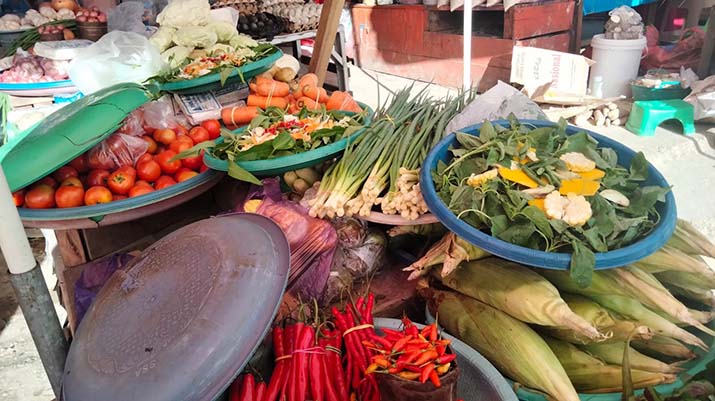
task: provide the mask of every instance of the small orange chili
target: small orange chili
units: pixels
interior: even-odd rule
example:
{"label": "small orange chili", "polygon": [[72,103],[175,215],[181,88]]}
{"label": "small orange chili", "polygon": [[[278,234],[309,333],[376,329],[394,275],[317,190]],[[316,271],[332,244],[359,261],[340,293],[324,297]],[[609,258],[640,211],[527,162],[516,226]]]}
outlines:
{"label": "small orange chili", "polygon": [[437,326],[434,324],[433,323],[430,327],[429,335],[425,337],[427,337],[431,342],[437,341],[438,337],[438,333]]}
{"label": "small orange chili", "polygon": [[417,379],[420,378],[420,373],[410,372],[400,372],[396,375],[399,377],[406,380],[412,380],[412,381]]}
{"label": "small orange chili", "polygon": [[439,375],[442,375],[448,372],[451,365],[451,363],[445,363],[447,364],[440,365],[435,369]]}
{"label": "small orange chili", "polygon": [[432,350],[429,350],[421,354],[420,357],[413,363],[416,365],[420,366],[424,364],[432,361],[439,357],[436,351]]}
{"label": "small orange chili", "polygon": [[377,356],[372,357],[372,362],[378,366],[382,368],[388,368],[391,364],[384,356],[380,355],[375,355]]}
{"label": "small orange chili", "polygon": [[371,363],[366,369],[364,373],[367,375],[374,373],[379,367],[376,363]]}
{"label": "small orange chili", "polygon": [[448,339],[441,339],[443,340],[438,340],[433,343],[436,345],[442,345],[446,346],[451,344],[451,341]]}
{"label": "small orange chili", "polygon": [[429,377],[430,381],[434,384],[434,386],[438,388],[441,387],[441,382],[436,372],[434,370],[429,373]]}
{"label": "small orange chili", "polygon": [[393,346],[392,350],[394,351],[392,352],[397,352],[401,351],[412,338],[413,337],[409,335],[405,337],[404,337],[396,342]]}

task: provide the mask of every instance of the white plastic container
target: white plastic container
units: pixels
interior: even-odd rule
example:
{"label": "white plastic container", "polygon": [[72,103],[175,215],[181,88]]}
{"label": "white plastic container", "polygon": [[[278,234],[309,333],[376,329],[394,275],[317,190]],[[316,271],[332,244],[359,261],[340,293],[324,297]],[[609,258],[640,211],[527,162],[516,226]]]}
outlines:
{"label": "white plastic container", "polygon": [[592,58],[595,64],[591,69],[590,82],[592,93],[595,85],[598,81],[597,77],[601,77],[602,82],[600,86],[601,97],[608,98],[622,96],[630,96],[630,82],[637,77],[643,51],[647,44],[646,37],[632,40],[624,40],[606,39],[602,33],[593,37],[591,44],[593,48]]}

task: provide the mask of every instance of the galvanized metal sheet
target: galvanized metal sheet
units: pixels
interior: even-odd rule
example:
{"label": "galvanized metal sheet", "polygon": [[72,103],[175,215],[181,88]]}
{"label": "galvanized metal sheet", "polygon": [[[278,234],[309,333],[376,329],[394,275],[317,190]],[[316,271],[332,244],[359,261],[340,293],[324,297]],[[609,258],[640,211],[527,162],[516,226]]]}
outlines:
{"label": "galvanized metal sheet", "polygon": [[218,396],[245,365],[270,326],[286,285],[290,255],[288,243],[280,228],[268,218],[251,214],[234,214],[199,221],[176,231],[156,243],[133,261],[131,265],[113,275],[102,290],[80,325],[70,349],[65,370],[63,395],[66,401],[140,401],[209,401]]}

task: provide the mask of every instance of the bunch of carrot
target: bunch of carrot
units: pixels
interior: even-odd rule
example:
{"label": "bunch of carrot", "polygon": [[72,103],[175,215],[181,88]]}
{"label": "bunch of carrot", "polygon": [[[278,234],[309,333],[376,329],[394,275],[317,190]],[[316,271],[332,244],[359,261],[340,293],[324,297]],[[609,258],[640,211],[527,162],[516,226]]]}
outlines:
{"label": "bunch of carrot", "polygon": [[318,77],[314,74],[310,73],[305,75],[292,85],[288,83],[276,80],[266,75],[257,76],[249,85],[250,93],[245,106],[226,108],[222,110],[222,120],[226,126],[235,127],[246,125],[262,111],[270,107],[276,107],[287,111],[292,114],[296,114],[303,108],[310,110],[318,110],[323,107],[327,110],[338,110],[360,113],[362,109],[348,92],[335,91],[331,95],[319,84]]}
{"label": "bunch of carrot", "polygon": [[373,351],[378,353],[371,358],[371,363],[364,372],[368,375],[375,373],[392,374],[406,380],[419,381],[423,383],[430,381],[437,387],[441,387],[441,376],[449,372],[456,357],[455,353],[447,353],[450,340],[440,338],[436,324],[427,325],[420,331],[408,318],[403,318],[403,331],[384,329],[385,337],[377,337],[374,342],[364,342],[363,344]]}

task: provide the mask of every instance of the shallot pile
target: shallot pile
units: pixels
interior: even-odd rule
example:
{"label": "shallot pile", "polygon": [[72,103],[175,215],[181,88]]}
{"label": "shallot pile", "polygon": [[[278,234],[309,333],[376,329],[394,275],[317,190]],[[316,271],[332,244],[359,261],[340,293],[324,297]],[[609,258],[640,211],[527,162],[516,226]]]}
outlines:
{"label": "shallot pile", "polygon": [[63,61],[53,60],[32,55],[19,49],[13,59],[13,64],[11,68],[5,71],[0,74],[0,82],[5,83],[31,83],[57,81],[68,79],[67,69],[69,62]]}

